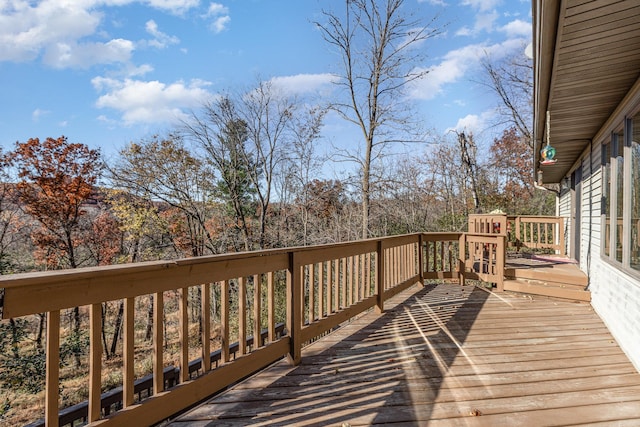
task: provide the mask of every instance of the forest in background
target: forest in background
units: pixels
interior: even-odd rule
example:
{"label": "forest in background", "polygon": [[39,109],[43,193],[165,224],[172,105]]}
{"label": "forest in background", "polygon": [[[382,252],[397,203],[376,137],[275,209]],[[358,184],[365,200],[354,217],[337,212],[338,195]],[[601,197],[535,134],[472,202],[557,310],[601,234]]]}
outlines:
{"label": "forest in background", "polygon": [[[553,215],[554,194],[535,187],[532,174],[531,97],[532,85],[531,60],[522,54],[498,60],[486,57],[479,80],[502,101],[496,107],[498,136],[491,141],[479,141],[467,131],[454,131],[442,136],[431,136],[422,129],[426,118],[415,117],[401,94],[414,78],[418,51],[407,48],[440,34],[433,21],[425,26],[401,17],[401,0],[387,0],[386,14],[367,14],[375,4],[360,0],[346,3],[351,13],[344,16],[325,12],[318,26],[325,39],[340,55],[345,68],[336,83],[345,97],[329,100],[300,99],[281,92],[268,81],[257,80],[252,88],[220,94],[170,131],[130,143],[109,160],[89,144],[73,142],[64,136],[28,139],[0,153],[0,274],[88,267],[285,247],[313,245],[424,231],[464,231],[469,213],[491,212],[498,209],[510,215]],[[40,393],[44,382],[44,315],[28,319],[13,319],[0,323],[0,384],[4,397],[0,403],[0,420],[14,416],[17,408],[29,408],[28,396]],[[61,354],[71,382],[74,370],[81,373],[88,346],[86,310],[76,308],[67,312]],[[121,344],[122,307],[118,301],[103,305],[104,363],[117,362]],[[350,146],[335,146],[324,138],[323,127],[328,114],[335,114],[359,129],[362,139]],[[139,340],[147,343],[152,306],[152,297],[138,301]],[[86,385],[61,384],[64,406],[85,399]],[[328,166],[345,171],[337,176],[327,176]],[[140,376],[151,367],[141,358]],[[119,380],[102,379],[105,389]]]}

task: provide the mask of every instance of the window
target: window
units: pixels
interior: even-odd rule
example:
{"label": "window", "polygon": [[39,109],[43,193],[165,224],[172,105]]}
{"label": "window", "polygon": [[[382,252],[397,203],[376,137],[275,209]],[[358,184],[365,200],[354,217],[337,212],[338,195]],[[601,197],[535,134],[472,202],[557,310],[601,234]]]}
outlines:
{"label": "window", "polygon": [[633,117],[632,126],[632,133],[630,150],[631,152],[631,187],[630,214],[631,218],[630,235],[630,268],[640,271],[640,113]]}
{"label": "window", "polygon": [[602,146],[602,161],[603,171],[602,200],[601,204],[603,212],[602,212],[605,218],[604,223],[604,235],[602,241],[603,254],[608,257],[610,253],[611,225],[610,193],[611,181],[611,144],[607,143]]}
{"label": "window", "polygon": [[624,140],[624,132],[614,135],[615,163],[614,190],[616,194],[615,201],[615,215],[616,220],[614,238],[615,258],[618,262],[623,262],[623,251],[624,229],[623,219],[624,207]]}
{"label": "window", "polygon": [[624,120],[623,130],[612,134],[610,142],[602,145],[602,216],[603,222],[602,253],[604,257],[622,264],[622,267],[629,270],[640,271],[640,113]]}

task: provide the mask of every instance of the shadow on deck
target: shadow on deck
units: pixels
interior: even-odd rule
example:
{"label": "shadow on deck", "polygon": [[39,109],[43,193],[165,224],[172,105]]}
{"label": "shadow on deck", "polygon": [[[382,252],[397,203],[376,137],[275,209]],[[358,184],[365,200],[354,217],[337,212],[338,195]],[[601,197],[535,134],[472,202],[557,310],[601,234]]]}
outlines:
{"label": "shadow on deck", "polygon": [[292,367],[281,361],[176,419],[171,427],[242,425],[370,425],[396,423],[406,425],[530,425],[604,423],[616,421],[616,425],[638,425],[640,421],[640,376],[617,345],[604,325],[588,304],[555,300],[509,293],[493,294],[480,287],[430,284],[423,288],[416,285],[387,302],[385,314],[370,312],[304,349],[301,365]]}

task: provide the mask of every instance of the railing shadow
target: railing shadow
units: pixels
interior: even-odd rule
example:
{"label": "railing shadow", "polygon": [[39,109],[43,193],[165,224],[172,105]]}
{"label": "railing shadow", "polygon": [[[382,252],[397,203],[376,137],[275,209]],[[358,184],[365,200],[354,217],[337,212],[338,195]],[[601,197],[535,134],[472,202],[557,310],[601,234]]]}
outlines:
{"label": "railing shadow", "polygon": [[260,384],[254,388],[249,384],[226,393],[190,413],[190,419],[206,419],[205,412],[214,411],[216,420],[206,425],[237,424],[302,425],[379,424],[398,422],[408,425],[422,424],[431,418],[434,404],[449,368],[458,357],[466,357],[462,348],[471,327],[490,293],[471,286],[428,284],[403,302],[388,305],[385,312],[372,322],[360,324],[361,320],[355,320],[349,327],[338,330],[306,350],[301,364],[293,368],[278,367],[287,373],[269,384]]}

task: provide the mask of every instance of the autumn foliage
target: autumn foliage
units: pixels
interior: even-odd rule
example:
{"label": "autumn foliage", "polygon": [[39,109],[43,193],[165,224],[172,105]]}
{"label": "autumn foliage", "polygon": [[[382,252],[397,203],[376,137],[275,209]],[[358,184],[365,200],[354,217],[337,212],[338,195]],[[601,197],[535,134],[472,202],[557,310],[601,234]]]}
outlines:
{"label": "autumn foliage", "polygon": [[17,142],[11,160],[17,170],[19,181],[17,185],[19,197],[25,211],[40,225],[32,234],[32,239],[37,248],[37,258],[49,268],[69,267],[74,268],[79,265],[76,249],[82,242],[80,223],[82,217],[86,212],[82,207],[94,190],[102,170],[99,151],[90,149],[86,145],[68,142],[66,137],[62,136],[56,139],[48,138],[43,141],[33,138],[24,143]]}

